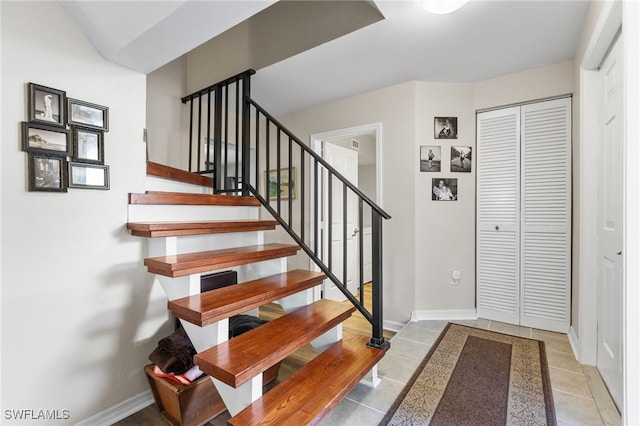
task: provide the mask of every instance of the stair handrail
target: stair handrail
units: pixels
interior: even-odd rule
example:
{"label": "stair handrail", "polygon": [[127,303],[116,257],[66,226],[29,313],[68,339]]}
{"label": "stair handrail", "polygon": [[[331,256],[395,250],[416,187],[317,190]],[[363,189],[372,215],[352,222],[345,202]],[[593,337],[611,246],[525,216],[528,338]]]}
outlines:
{"label": "stair handrail", "polygon": [[[197,173],[214,173],[214,193],[228,193],[254,196],[330,280],[372,325],[372,335],[369,345],[386,351],[390,346],[383,336],[382,271],[382,222],[392,217],[339,172],[320,155],[303,142],[254,100],[250,97],[251,77],[256,72],[250,69],[181,98],[183,103],[189,103],[190,109],[189,126],[189,171],[193,160],[193,139],[196,132],[197,142],[201,141],[204,125],[206,134],[206,159],[202,163],[199,143],[197,154]],[[359,228],[362,232],[364,204],[371,210],[372,255],[372,308],[370,313],[364,305],[363,274],[363,231],[359,236],[359,284],[360,292],[358,300],[347,287],[347,262],[343,260],[343,281],[332,271],[332,247],[328,245],[328,266],[318,254],[318,173],[321,166],[321,173],[327,173],[329,190],[328,205],[329,223],[333,214],[331,189],[334,177],[342,186],[343,198],[343,256],[347,256],[347,236],[346,227],[348,190],[357,196]],[[270,136],[273,129],[277,138],[276,168],[277,172],[277,188],[280,188],[281,180],[280,170],[288,169],[290,176],[293,168],[293,142],[300,151],[302,184],[300,233],[292,226],[293,206],[289,184],[288,213],[286,220],[281,209],[281,193],[277,191],[276,208],[271,205],[269,193],[262,195],[259,188],[261,149],[259,124],[263,119],[265,124],[265,170],[271,170],[270,151]],[[305,208],[305,153],[313,164],[313,171],[309,170],[309,181],[312,173],[316,191],[308,195],[314,200],[314,248],[305,241],[305,223],[307,219]],[[287,161],[283,168],[281,164],[281,139],[283,135],[288,141]],[[255,142],[251,138],[251,113],[255,111]],[[235,150],[235,160],[227,158],[230,145]],[[194,130],[194,107],[198,104],[196,128]],[[213,139],[213,162],[208,150]],[[328,240],[332,238],[331,226],[327,226]],[[206,126],[203,122],[203,106],[206,111]],[[235,98],[228,96],[235,89]],[[250,169],[252,159],[256,170]],[[235,107],[235,111],[230,111],[230,103]],[[311,211],[307,222],[311,225]],[[215,105],[210,104],[213,96]],[[254,180],[250,177],[255,170]],[[234,170],[229,171],[231,164]]]}

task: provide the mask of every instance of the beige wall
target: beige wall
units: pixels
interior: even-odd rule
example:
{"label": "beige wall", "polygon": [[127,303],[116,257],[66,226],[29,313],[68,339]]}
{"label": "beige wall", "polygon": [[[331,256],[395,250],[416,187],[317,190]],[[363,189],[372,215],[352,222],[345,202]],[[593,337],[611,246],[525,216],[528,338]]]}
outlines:
{"label": "beige wall", "polygon": [[[428,311],[449,310],[473,311],[475,307],[475,167],[475,112],[473,108],[473,84],[417,83],[415,114],[416,130],[411,165],[415,182],[415,222],[414,226],[416,262],[414,266],[415,304],[414,310],[432,316]],[[432,200],[432,178],[458,178],[458,200],[450,202]],[[472,173],[452,173],[450,167],[450,146],[472,146]],[[419,171],[420,145],[441,145],[441,173]],[[458,139],[434,139],[434,120],[436,116],[458,117]],[[452,285],[450,277],[453,270],[459,270],[461,274],[460,284]]]}
{"label": "beige wall", "polygon": [[499,106],[503,106],[567,94],[571,94],[574,90],[573,81],[573,60],[562,63],[539,68],[480,82],[474,85],[474,105],[475,109],[493,108]]}
{"label": "beige wall", "polygon": [[[414,306],[414,270],[416,259],[414,242],[415,238],[414,224],[415,220],[414,179],[415,102],[416,90],[415,81],[375,91],[332,103],[289,114],[281,118],[281,122],[303,141],[308,141],[312,134],[380,122],[383,123],[382,139],[383,149],[383,198],[382,206],[393,218],[384,222],[384,288],[385,320],[402,323],[408,321]],[[295,266],[308,267],[308,260],[304,260]]]}
{"label": "beige wall", "polygon": [[186,85],[187,72],[186,67],[186,56],[183,56],[147,75],[147,92],[146,107],[147,113],[146,117],[148,160],[183,169],[188,169],[188,106],[181,103],[180,99],[187,94]]}

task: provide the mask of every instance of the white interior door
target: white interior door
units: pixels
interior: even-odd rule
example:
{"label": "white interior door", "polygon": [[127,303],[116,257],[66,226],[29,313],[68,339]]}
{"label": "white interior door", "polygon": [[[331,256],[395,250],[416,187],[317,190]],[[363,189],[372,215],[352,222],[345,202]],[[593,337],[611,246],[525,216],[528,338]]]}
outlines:
{"label": "white interior door", "polygon": [[623,383],[622,336],[622,310],[623,224],[622,204],[623,188],[623,130],[622,107],[623,96],[622,77],[622,42],[618,39],[605,60],[599,72],[600,84],[599,147],[600,151],[598,202],[598,334],[597,367],[612,396],[618,407],[622,408]]}
{"label": "white interior door", "polygon": [[[359,257],[358,230],[358,209],[357,198],[352,191],[347,190],[346,206],[344,200],[344,185],[334,176],[329,186],[327,170],[323,170],[323,261],[328,262],[330,258],[332,272],[344,283],[345,277],[348,290],[355,294],[359,285],[359,272],[358,263]],[[325,142],[323,149],[323,156],[326,161],[347,179],[357,187],[358,183],[358,155],[356,151]],[[342,292],[329,280],[325,280],[323,291],[324,298],[341,301],[346,299]],[[331,194],[331,214],[329,214],[329,190]],[[345,257],[345,243],[347,252]]]}
{"label": "white interior door", "polygon": [[477,143],[478,149],[477,162],[478,166],[477,179],[477,308],[478,317],[517,324],[519,320],[520,287],[519,283],[520,211],[520,106],[477,114]]}
{"label": "white interior door", "polygon": [[571,98],[553,100],[523,105],[521,111],[521,212],[520,325],[564,333],[569,331],[571,315],[571,126]]}

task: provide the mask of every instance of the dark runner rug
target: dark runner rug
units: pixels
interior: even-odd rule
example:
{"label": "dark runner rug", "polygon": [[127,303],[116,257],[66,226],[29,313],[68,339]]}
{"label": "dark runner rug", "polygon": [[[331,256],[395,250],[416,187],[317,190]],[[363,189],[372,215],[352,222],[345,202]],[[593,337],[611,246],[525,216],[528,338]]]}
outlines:
{"label": "dark runner rug", "polygon": [[555,415],[544,342],[450,323],[445,328],[385,416],[380,425],[396,425],[411,426],[426,425],[472,426],[483,425],[556,425]]}

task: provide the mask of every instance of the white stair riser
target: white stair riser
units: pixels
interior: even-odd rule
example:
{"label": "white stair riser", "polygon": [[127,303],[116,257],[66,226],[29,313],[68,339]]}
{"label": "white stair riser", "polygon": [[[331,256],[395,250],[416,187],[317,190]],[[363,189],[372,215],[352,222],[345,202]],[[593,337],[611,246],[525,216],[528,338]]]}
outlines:
{"label": "white stair riser", "polygon": [[159,205],[137,204],[130,204],[128,207],[128,222],[183,221],[230,220],[254,220],[259,218],[259,211],[258,207],[236,206],[184,205]]}
{"label": "white stair riser", "polygon": [[148,249],[149,257],[153,257],[206,251],[249,246],[263,244],[264,239],[263,234],[264,231],[252,231],[248,232],[208,234],[173,237],[162,237],[150,238],[148,241]]}

